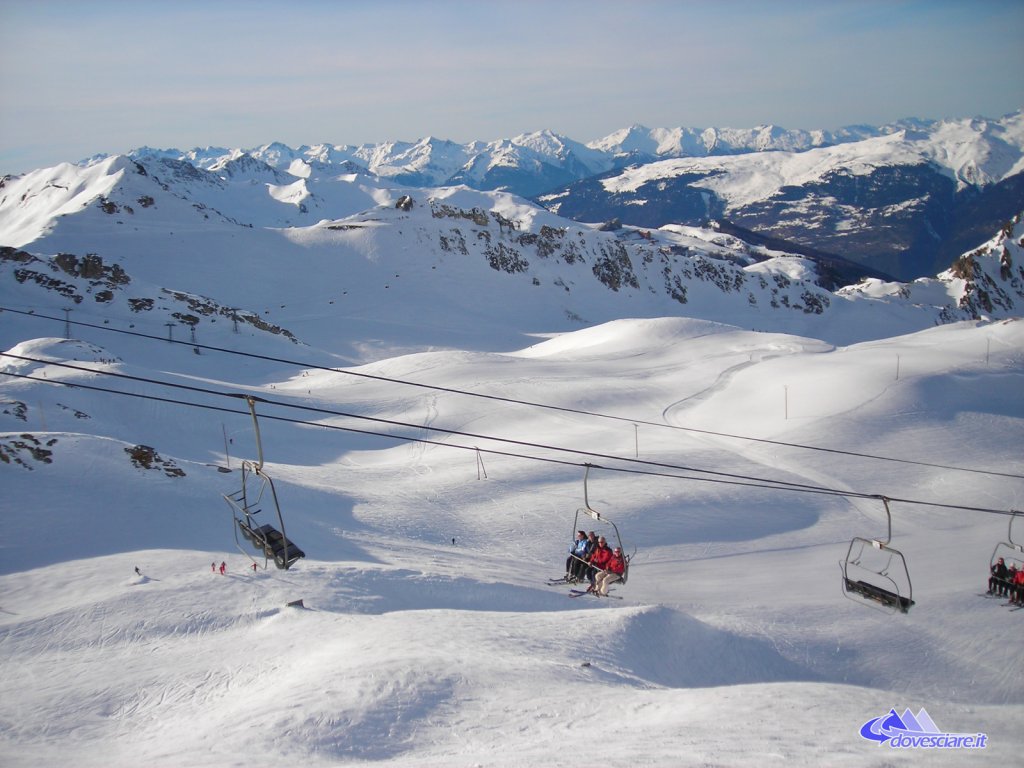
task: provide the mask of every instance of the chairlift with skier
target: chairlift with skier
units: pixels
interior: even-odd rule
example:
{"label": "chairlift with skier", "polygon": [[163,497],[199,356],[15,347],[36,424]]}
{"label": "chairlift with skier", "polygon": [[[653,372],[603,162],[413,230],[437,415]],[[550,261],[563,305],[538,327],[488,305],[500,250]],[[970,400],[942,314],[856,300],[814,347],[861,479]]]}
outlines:
{"label": "chairlift with skier", "polygon": [[1014,522],[1022,513],[1018,511],[1012,511],[1008,525],[1007,540],[998,542],[994,548],[990,561],[990,574],[995,573],[995,566],[999,559],[1003,559],[1006,569],[1012,567],[1018,571],[1024,568],[1024,544],[1014,540],[1013,535]]}
{"label": "chairlift with skier", "polygon": [[[626,551],[617,525],[604,514],[593,508],[589,501],[588,488],[588,481],[590,469],[593,465],[587,464],[584,479],[584,507],[577,508],[571,531],[570,540],[574,539],[581,525],[581,519],[589,518],[599,524],[605,538],[609,540],[613,534],[617,547],[623,555],[624,570],[617,582],[625,585],[628,578],[630,560],[635,554],[635,546],[633,553],[626,555]],[[587,562],[571,553],[570,558],[577,560],[583,565]],[[563,583],[567,580],[563,578],[552,583]]]}
{"label": "chairlift with skier", "polygon": [[[271,558],[278,568],[287,570],[299,559],[305,557],[305,553],[286,536],[282,513],[272,478],[265,470],[260,432],[255,406],[256,398],[252,396],[243,396],[247,401],[253,421],[258,454],[258,461],[243,460],[241,468],[241,489],[230,494],[222,494],[232,510],[233,528],[236,544],[243,554],[247,554],[238,539],[238,532],[265,558],[264,567]],[[278,528],[269,523],[259,524],[255,517],[262,511],[261,505],[265,505],[275,513]]]}
{"label": "chairlift with skier", "polygon": [[884,540],[855,537],[851,540],[846,557],[840,564],[842,572],[842,587],[844,595],[851,599],[854,593],[867,600],[879,603],[883,610],[906,613],[915,603],[912,596],[912,585],[904,554],[889,545],[892,534],[892,523],[889,499],[884,496],[877,496],[883,503],[887,517],[887,536]]}

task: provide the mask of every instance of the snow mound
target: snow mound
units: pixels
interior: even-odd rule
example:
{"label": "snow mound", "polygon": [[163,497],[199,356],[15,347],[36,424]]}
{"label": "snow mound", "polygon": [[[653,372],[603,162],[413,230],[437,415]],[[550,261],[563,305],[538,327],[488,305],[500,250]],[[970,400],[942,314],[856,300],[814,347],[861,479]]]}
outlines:
{"label": "snow mound", "polygon": [[712,687],[753,683],[812,680],[815,676],[795,663],[783,657],[767,638],[755,638],[712,627],[684,613],[661,606],[616,612],[613,624],[602,631],[602,638],[594,652],[596,663],[603,668],[620,670],[640,683],[672,688]]}
{"label": "snow mound", "polygon": [[[0,371],[25,375],[30,375],[42,368],[47,368],[46,364],[17,359],[17,357],[24,357],[51,360],[55,362],[68,362],[106,364],[120,362],[115,355],[97,345],[75,339],[64,339],[48,337],[23,341],[5,352],[14,357],[3,357],[0,361]],[[70,369],[58,369],[65,373]]]}
{"label": "snow mound", "polygon": [[612,321],[601,325],[563,334],[512,354],[519,357],[532,358],[559,357],[565,360],[605,356],[615,358],[625,355],[632,356],[708,335],[729,333],[738,329],[721,323],[679,317],[675,318],[629,319]]}

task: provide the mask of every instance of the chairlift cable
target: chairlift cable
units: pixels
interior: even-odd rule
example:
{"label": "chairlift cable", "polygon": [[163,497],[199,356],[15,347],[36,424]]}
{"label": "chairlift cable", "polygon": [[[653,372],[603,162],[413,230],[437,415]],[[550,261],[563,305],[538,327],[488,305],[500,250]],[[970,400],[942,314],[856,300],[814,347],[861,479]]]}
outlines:
{"label": "chairlift cable", "polygon": [[258,400],[266,404],[323,414],[413,429],[423,429],[448,435],[486,440],[530,448],[549,450],[594,458],[626,462],[630,464],[703,474],[758,484],[770,484],[783,487],[823,492],[829,492],[835,490],[816,485],[699,468],[570,448],[444,428],[363,415],[306,405],[272,400],[234,393],[228,393],[196,386],[163,381],[111,371],[105,371],[63,362],[45,360],[3,352],[0,355],[26,361],[52,365],[79,371],[221,397],[231,397]]}
{"label": "chairlift cable", "polygon": [[[340,417],[350,418],[412,429],[424,429],[449,435],[494,441],[527,447],[564,452],[604,459],[610,459],[634,464],[686,471],[756,482],[777,484],[782,486],[822,490],[820,486],[718,471],[601,453],[488,435],[419,424],[328,409],[310,405],[304,405],[260,398],[254,398],[266,404]],[[0,356],[55,366],[93,374],[223,397],[240,397],[248,400],[252,396],[224,392],[196,386],[163,381],[111,371],[105,371],[65,362],[51,361],[5,352],[1,352]]]}
{"label": "chairlift cable", "polygon": [[[865,499],[878,498],[878,494],[789,483],[738,476],[733,479],[674,474],[669,472],[615,466],[595,465],[591,462],[580,462],[468,445],[462,445],[424,438],[408,436],[274,415],[265,415],[261,418],[298,425],[320,428],[462,450],[477,451],[493,455],[543,462],[565,466],[585,467],[588,463],[595,468],[622,473],[761,489]],[[127,392],[78,382],[71,382],[1,371],[5,376],[164,403],[244,416],[249,412],[224,407],[140,393]],[[890,502],[954,510],[1013,516],[1019,511],[979,507],[906,498],[886,495]],[[646,464],[684,471],[704,473],[708,471],[667,464],[640,461],[626,457],[589,453],[579,450],[487,437],[492,440],[561,451],[580,455],[600,456],[621,462]],[[245,397],[234,393],[222,393],[188,386],[157,382],[166,386],[183,388],[228,397]],[[371,421],[394,424],[398,423],[372,417],[356,417]],[[423,425],[408,424],[419,430],[425,429]],[[263,399],[268,404],[289,405]],[[429,426],[432,431],[451,432]],[[94,373],[105,373],[91,369],[82,369]]]}
{"label": "chairlift cable", "polygon": [[389,377],[255,353],[236,350],[107,326],[62,318],[0,306],[0,312],[8,311],[17,314],[157,341],[289,365],[314,370],[320,370],[360,378],[501,402],[641,425],[790,448],[933,468],[1018,479],[1024,479],[1024,475],[1013,473],[891,457],[846,450],[754,437],[614,415],[536,402]]}

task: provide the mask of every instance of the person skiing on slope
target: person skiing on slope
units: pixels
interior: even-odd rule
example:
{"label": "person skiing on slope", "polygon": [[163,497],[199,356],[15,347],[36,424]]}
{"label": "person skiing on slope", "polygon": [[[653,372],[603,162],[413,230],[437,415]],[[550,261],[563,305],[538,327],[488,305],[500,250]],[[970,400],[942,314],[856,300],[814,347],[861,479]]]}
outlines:
{"label": "person skiing on slope", "polygon": [[225,575],[226,571],[226,562],[222,562],[219,569],[221,575]]}

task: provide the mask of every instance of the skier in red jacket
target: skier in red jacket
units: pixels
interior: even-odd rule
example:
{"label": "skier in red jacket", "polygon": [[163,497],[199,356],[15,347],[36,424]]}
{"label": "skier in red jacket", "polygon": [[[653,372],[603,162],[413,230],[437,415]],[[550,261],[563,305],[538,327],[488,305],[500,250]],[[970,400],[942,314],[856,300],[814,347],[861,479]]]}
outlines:
{"label": "skier in red jacket", "polygon": [[606,563],[604,569],[597,574],[595,580],[596,591],[599,596],[607,596],[609,585],[620,580],[625,570],[625,562],[620,548],[616,547],[612,552]]}
{"label": "skier in red jacket", "polygon": [[605,569],[608,562],[612,556],[612,552],[607,545],[606,539],[603,536],[598,538],[597,545],[591,553],[588,560],[590,568],[588,574],[590,585],[587,591],[592,592],[596,590],[595,582],[596,574]]}
{"label": "skier in red jacket", "polygon": [[1011,584],[1009,593],[1011,601],[1019,605],[1024,605],[1024,566],[1017,571]]}

